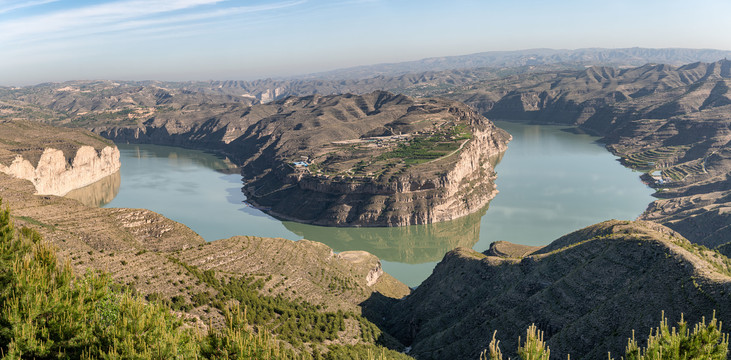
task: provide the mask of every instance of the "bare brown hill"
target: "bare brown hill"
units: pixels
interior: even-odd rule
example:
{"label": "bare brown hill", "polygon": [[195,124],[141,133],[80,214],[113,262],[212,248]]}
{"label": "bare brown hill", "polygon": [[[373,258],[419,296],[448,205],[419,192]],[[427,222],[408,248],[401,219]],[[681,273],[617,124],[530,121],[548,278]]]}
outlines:
{"label": "bare brown hill", "polygon": [[609,150],[621,157],[626,166],[646,172],[644,180],[658,190],[656,197],[661,198],[649,206],[641,218],[660,222],[680,232],[692,241],[714,247],[731,242],[731,188],[728,183],[731,172],[731,95],[728,90],[731,83],[731,61],[722,60],[714,63],[694,63],[678,67],[667,65],[648,64],[640,67],[624,69],[605,67],[591,67],[584,70],[520,75],[497,80],[488,80],[449,90],[440,95],[464,101],[490,118],[521,120],[542,123],[559,123],[576,126],[583,130],[601,135]]}
{"label": "bare brown hill", "polygon": [[84,127],[115,141],[149,143],[205,149],[225,153],[242,165],[246,186],[244,190],[252,203],[276,216],[301,222],[342,226],[395,226],[430,223],[454,219],[480,210],[495,195],[494,172],[489,158],[505,150],[509,135],[472,110],[457,102],[431,99],[420,100],[379,91],[363,95],[289,97],[271,103],[249,105],[258,101],[245,96],[222,95],[208,91],[195,92],[184,88],[184,84],[142,83],[122,83],[99,81],[41,85],[3,92],[0,97],[4,105],[0,118],[38,120],[71,126]]}
{"label": "bare brown hill", "polygon": [[21,88],[5,94],[4,99],[20,101],[52,110],[67,118],[58,120],[72,120],[76,122],[82,122],[87,119],[83,115],[100,115],[105,114],[109,119],[116,115],[127,115],[131,118],[143,110],[154,111],[155,109],[162,110],[180,109],[186,106],[202,104],[240,103],[247,105],[253,103],[252,99],[240,96],[232,96],[216,94],[205,94],[182,89],[175,83],[167,83],[155,81],[135,82],[100,80],[98,81],[70,81],[62,83],[49,83]]}
{"label": "bare brown hill", "polygon": [[574,358],[595,359],[605,357],[608,352],[621,354],[633,329],[638,334],[647,333],[659,321],[662,309],[675,322],[683,312],[686,320],[692,323],[713,314],[727,323],[731,318],[731,261],[716,252],[693,244],[672,230],[651,222],[607,221],[569,234],[538,250],[521,256],[516,251],[509,251],[507,257],[482,254],[469,249],[459,248],[447,254],[428,279],[404,300],[395,303],[386,317],[389,330],[406,344],[412,346],[411,354],[420,359],[477,358],[496,330],[502,349],[516,349],[518,338],[532,322],[543,330],[553,358]]}

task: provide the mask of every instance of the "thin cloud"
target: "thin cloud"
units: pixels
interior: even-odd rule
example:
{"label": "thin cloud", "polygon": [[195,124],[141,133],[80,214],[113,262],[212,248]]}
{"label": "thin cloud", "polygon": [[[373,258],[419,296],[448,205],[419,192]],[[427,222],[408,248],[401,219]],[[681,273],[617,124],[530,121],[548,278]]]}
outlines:
{"label": "thin cloud", "polygon": [[276,10],[285,8],[305,3],[305,0],[265,5],[233,7],[200,13],[172,16],[158,19],[140,20],[133,20],[119,23],[107,30],[115,31],[150,27],[160,25],[165,25],[179,23],[187,23],[213,19],[216,18],[242,14]]}
{"label": "thin cloud", "polygon": [[145,1],[134,0],[130,1],[121,1],[90,6],[23,18],[1,24],[0,29],[1,38],[17,40],[26,36],[31,36],[70,30],[110,24],[126,20],[204,5],[217,3],[222,0],[207,0]]}
{"label": "thin cloud", "polygon": [[[109,50],[105,47],[112,43],[126,46],[134,42],[142,44],[165,39],[184,39],[222,31],[221,27],[242,26],[241,18],[233,15],[239,15],[289,7],[305,3],[307,1],[300,0],[257,6],[243,6],[204,11],[190,11],[145,19],[132,19],[101,26],[78,28],[45,34],[35,39],[26,37],[14,45],[5,47],[4,57],[0,57],[0,71],[4,68],[15,68],[27,65],[29,60],[42,63],[48,59],[68,60],[83,54],[87,56],[94,56]],[[266,18],[250,18],[242,24],[250,25],[265,21]]]}
{"label": "thin cloud", "polygon": [[262,5],[229,7],[215,10],[209,10],[199,13],[186,13],[169,16],[173,12],[192,9],[205,6],[215,5],[226,0],[128,0],[83,7],[46,14],[27,17],[11,21],[0,23],[0,42],[14,43],[19,44],[43,40],[82,36],[107,32],[122,32],[133,29],[174,23],[193,22],[236,14],[250,13],[275,10],[294,6],[307,2],[303,0],[282,2]]}
{"label": "thin cloud", "polygon": [[12,11],[25,8],[51,3],[59,1],[60,0],[37,0],[35,1],[0,1],[0,14],[6,13]]}

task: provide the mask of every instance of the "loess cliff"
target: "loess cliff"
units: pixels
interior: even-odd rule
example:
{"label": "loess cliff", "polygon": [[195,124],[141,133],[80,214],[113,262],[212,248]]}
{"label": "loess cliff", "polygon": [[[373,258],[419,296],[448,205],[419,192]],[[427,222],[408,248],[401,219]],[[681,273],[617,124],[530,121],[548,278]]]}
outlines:
{"label": "loess cliff", "polygon": [[120,152],[114,144],[91,133],[84,131],[71,131],[64,129],[57,129],[50,126],[19,121],[5,121],[0,123],[0,172],[19,178],[31,181],[35,187],[37,193],[43,195],[64,195],[73,190],[81,188],[117,173],[120,168]]}

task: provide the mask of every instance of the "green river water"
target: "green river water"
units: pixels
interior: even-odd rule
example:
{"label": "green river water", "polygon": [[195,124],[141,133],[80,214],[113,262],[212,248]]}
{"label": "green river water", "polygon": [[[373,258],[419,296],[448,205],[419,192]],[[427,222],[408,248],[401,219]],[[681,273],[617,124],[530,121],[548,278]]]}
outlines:
{"label": "green river water", "polygon": [[491,242],[501,240],[530,245],[544,245],[564,234],[607,219],[635,219],[652,200],[652,190],[641,182],[637,173],[625,168],[591,136],[567,132],[564,127],[495,121],[497,125],[511,133],[514,137],[496,169],[498,194],[487,207],[474,214],[450,222],[395,228],[330,228],[278,220],[246,205],[240,175],[232,172],[230,163],[205,152],[163,146],[118,144],[122,155],[121,181],[108,181],[92,190],[93,186],[75,192],[75,197],[84,197],[85,192],[95,194],[91,202],[106,207],[148,208],[190,227],[208,241],[239,235],[251,235],[298,240],[304,238],[325,243],[336,251],[365,250],[381,258],[384,270],[410,286],[417,286],[427,277],[446,252],[458,246],[470,247],[478,251],[485,251]]}

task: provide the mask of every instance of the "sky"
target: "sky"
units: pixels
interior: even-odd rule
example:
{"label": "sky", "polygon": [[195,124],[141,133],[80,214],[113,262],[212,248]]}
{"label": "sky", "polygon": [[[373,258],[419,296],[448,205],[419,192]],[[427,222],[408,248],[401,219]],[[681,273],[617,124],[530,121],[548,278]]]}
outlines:
{"label": "sky", "polygon": [[128,80],[250,80],[269,77],[284,77],[354,66],[483,52],[537,48],[573,49],[591,47],[619,48],[628,47],[666,47],[731,49],[731,0],[615,0],[611,1],[577,0],[423,0],[419,1],[405,0],[124,0],[101,1],[39,0],[0,0],[0,85],[17,86],[53,81],[101,79]]}

